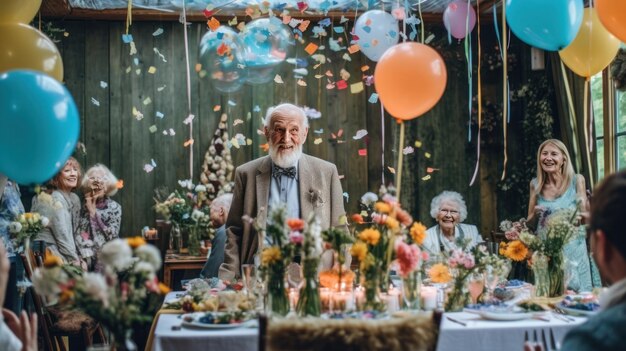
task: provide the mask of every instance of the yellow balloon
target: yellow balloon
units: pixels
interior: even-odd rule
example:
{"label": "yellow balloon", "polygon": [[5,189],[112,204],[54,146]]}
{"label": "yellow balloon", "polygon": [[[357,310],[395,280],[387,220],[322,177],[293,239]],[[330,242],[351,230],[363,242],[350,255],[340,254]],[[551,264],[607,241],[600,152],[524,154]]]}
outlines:
{"label": "yellow balloon", "polygon": [[615,57],[620,47],[620,41],[607,30],[600,21],[595,8],[585,8],[583,15],[583,23],[576,37],[569,46],[558,52],[564,64],[577,74],[584,77],[590,77],[601,71],[611,63]]}
{"label": "yellow balloon", "polygon": [[29,23],[37,13],[41,5],[41,0],[0,0],[0,23]]}
{"label": "yellow balloon", "polygon": [[0,25],[0,73],[16,69],[29,69],[42,72],[54,78],[60,82],[63,80],[63,64],[62,59],[58,50],[54,43],[45,35],[36,29],[26,24],[16,23],[9,24],[4,23]]}

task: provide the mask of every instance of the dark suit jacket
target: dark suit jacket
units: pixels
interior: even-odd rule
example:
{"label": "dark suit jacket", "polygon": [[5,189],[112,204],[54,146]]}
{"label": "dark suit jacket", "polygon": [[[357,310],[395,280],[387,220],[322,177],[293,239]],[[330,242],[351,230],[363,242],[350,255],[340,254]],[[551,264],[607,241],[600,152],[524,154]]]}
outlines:
{"label": "dark suit jacket", "polygon": [[211,252],[208,259],[203,268],[201,272],[201,276],[205,278],[212,278],[218,276],[218,271],[220,266],[224,260],[224,251],[226,238],[226,234],[225,225],[223,225],[216,230],[215,238],[213,238],[211,248]]}
{"label": "dark suit jacket", "polygon": [[[219,271],[219,279],[232,281],[236,277],[240,276],[240,264],[245,263],[254,263],[254,256],[259,247],[258,235],[253,223],[241,219],[245,215],[257,219],[259,226],[264,228],[266,221],[272,163],[269,156],[265,156],[242,165],[235,170],[235,185],[233,195],[233,199],[226,224],[227,232],[227,238],[224,261]],[[332,226],[339,226],[339,218],[345,214],[343,202],[343,192],[336,166],[333,164],[315,157],[303,154],[298,164],[300,207],[302,218],[307,219],[312,211],[318,217],[322,230],[327,229]]]}
{"label": "dark suit jacket", "polygon": [[573,329],[566,335],[560,351],[601,351],[626,350],[626,298],[619,303],[603,311],[592,317],[585,323]]}

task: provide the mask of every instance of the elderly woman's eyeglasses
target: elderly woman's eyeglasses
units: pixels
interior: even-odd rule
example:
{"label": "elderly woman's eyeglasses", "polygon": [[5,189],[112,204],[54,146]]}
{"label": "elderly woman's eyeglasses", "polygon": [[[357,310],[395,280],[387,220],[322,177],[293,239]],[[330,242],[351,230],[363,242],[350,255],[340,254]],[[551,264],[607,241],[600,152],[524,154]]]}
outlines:
{"label": "elderly woman's eyeglasses", "polygon": [[440,209],[439,211],[441,214],[455,216],[459,214],[459,211],[455,210],[444,209]]}

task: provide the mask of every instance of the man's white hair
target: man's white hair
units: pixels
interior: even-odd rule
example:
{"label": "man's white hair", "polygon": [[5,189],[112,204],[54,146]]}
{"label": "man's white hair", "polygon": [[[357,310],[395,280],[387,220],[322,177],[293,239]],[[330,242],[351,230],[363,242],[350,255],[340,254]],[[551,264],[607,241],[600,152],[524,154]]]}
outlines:
{"label": "man's white hair", "polygon": [[306,114],[303,109],[293,104],[288,103],[284,103],[273,107],[268,108],[265,118],[265,127],[269,128],[273,119],[280,116],[293,116],[300,117],[301,123],[304,128],[309,128],[309,123]]}

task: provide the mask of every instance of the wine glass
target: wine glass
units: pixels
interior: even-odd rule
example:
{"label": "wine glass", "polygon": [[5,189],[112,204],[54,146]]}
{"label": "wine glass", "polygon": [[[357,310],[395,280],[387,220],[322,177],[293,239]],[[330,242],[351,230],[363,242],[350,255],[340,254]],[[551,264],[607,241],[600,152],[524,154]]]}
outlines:
{"label": "wine glass", "polygon": [[250,291],[254,292],[256,285],[256,266],[253,264],[241,264],[241,272],[243,288],[245,289],[246,295],[249,299],[250,295]]}
{"label": "wine glass", "polygon": [[485,284],[487,288],[487,301],[493,300],[493,292],[500,280],[500,274],[494,266],[488,265],[486,269],[484,277],[485,277]]}
{"label": "wine glass", "polygon": [[472,304],[477,304],[478,298],[482,293],[484,289],[485,285],[485,279],[484,274],[480,273],[474,273],[469,276],[468,289],[472,300]]}

